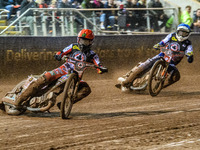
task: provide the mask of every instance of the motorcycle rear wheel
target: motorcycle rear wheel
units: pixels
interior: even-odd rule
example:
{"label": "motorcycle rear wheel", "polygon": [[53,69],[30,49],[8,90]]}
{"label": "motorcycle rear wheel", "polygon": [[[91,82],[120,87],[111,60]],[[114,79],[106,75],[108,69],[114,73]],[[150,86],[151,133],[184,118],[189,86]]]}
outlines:
{"label": "motorcycle rear wheel", "polygon": [[71,112],[71,111],[73,104],[74,99],[75,89],[77,82],[77,78],[78,80],[77,74],[73,73],[72,73],[67,80],[64,88],[64,95],[62,100],[61,103],[60,111],[61,109],[60,115],[62,119],[68,119]]}
{"label": "motorcycle rear wheel", "polygon": [[[5,112],[9,115],[19,115],[25,112],[27,110],[23,109],[17,109],[11,106],[7,105],[5,105]],[[8,97],[12,98],[12,97],[16,95],[16,96],[20,93],[22,92],[16,93],[16,90],[18,90],[25,84],[26,80],[24,80],[22,81],[15,86],[12,90],[7,96]],[[15,93],[17,94],[14,94]]]}
{"label": "motorcycle rear wheel", "polygon": [[163,82],[162,74],[165,68],[165,62],[162,60],[158,60],[153,66],[150,72],[150,75],[148,81],[148,86],[147,88],[149,93],[152,97],[157,96],[160,92],[163,86],[164,80]]}

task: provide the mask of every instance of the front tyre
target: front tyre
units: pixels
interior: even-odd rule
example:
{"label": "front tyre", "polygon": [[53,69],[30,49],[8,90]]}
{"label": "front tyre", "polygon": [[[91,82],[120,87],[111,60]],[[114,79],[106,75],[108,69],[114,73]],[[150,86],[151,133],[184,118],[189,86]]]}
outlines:
{"label": "front tyre", "polygon": [[166,70],[165,66],[165,62],[162,60],[158,60],[153,66],[150,72],[150,75],[148,81],[148,86],[147,88],[149,93],[152,97],[157,96],[160,92],[162,88],[164,82],[163,78],[163,74],[164,75]]}
{"label": "front tyre", "polygon": [[77,83],[78,78],[76,74],[74,73],[72,73],[67,80],[64,88],[64,94],[61,104],[60,110],[61,110],[60,114],[62,119],[67,119],[69,116],[70,115],[73,104],[74,99],[75,95],[74,97],[75,88]]}

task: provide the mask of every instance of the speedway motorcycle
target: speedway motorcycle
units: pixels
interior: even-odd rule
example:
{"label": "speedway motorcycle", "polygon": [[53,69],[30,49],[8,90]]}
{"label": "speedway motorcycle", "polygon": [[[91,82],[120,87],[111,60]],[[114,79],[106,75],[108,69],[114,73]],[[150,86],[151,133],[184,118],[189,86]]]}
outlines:
{"label": "speedway motorcycle", "polygon": [[169,74],[167,71],[170,63],[172,59],[172,58],[181,57],[179,56],[183,57],[185,55],[184,51],[177,51],[170,48],[172,46],[168,45],[164,47],[160,47],[160,51],[164,53],[165,54],[163,58],[162,56],[158,61],[156,61],[150,71],[147,87],[149,93],[153,98],[153,96],[157,96],[163,88],[164,83],[167,78],[168,78]]}
{"label": "speedway motorcycle", "polygon": [[43,112],[48,111],[55,105],[57,96],[63,92],[63,96],[61,100],[60,113],[60,115],[62,119],[66,119],[69,117],[74,101],[77,96],[79,84],[82,79],[85,70],[89,68],[98,68],[104,72],[107,72],[107,68],[101,67],[94,64],[78,60],[70,57],[64,56],[63,59],[67,62],[72,64],[74,69],[68,74],[62,76],[53,82],[46,86],[42,88],[40,96],[30,98],[22,107],[18,108],[17,108],[12,104],[16,99],[33,81],[38,80],[36,79],[40,77],[40,75],[32,75],[30,76],[26,79],[22,81],[13,88],[12,91],[8,92],[2,100],[2,102],[4,106],[5,112],[10,115],[19,115],[23,113],[27,110],[31,111],[32,112]]}
{"label": "speedway motorcycle", "polygon": [[[160,52],[163,52],[165,55],[155,62],[151,69],[147,72],[137,76],[137,78],[132,81],[127,88],[134,91],[143,91],[147,90],[150,95],[152,96],[156,96],[159,94],[163,87],[163,85],[165,81],[169,75],[167,71],[170,63],[172,59],[172,57],[177,57],[184,56],[184,51],[175,51],[172,49],[170,49],[170,45],[168,45],[164,47],[160,47]],[[121,84],[117,84],[115,85],[117,88],[121,88]]]}

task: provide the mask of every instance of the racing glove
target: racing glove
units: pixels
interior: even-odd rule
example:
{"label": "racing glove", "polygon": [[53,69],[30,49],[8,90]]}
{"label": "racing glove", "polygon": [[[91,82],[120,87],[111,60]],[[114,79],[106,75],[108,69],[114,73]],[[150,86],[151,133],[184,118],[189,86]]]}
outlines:
{"label": "racing glove", "polygon": [[193,52],[189,52],[186,54],[188,62],[191,63],[193,62]]}
{"label": "racing glove", "polygon": [[62,57],[62,52],[57,52],[54,56],[55,59],[59,61],[61,61]]}
{"label": "racing glove", "polygon": [[161,45],[158,43],[154,45],[153,48],[157,50],[160,50]]}
{"label": "racing glove", "polygon": [[97,69],[97,73],[100,74],[104,74],[102,73],[108,72],[108,69],[104,67],[100,66],[101,67]]}

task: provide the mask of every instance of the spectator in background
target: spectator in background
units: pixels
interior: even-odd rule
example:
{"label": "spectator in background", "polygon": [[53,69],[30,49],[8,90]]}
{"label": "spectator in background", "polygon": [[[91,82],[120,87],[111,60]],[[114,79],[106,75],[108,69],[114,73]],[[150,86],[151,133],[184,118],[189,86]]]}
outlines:
{"label": "spectator in background", "polygon": [[[105,15],[103,17],[103,23],[106,27],[108,29],[113,29],[115,22],[115,16],[117,16],[117,11],[113,10],[109,10],[111,11],[105,11],[104,13]],[[117,6],[114,2],[114,0],[109,0],[105,2],[104,7],[105,8],[117,8]]]}
{"label": "spectator in background", "polygon": [[[163,10],[150,10],[151,18],[151,25],[153,29],[153,30],[157,32],[158,31],[164,27],[165,27],[166,23],[167,22],[169,18],[168,17],[164,12]],[[161,0],[151,0],[148,5],[149,8],[163,8],[163,6],[161,2],[159,1]],[[161,23],[159,26],[159,22],[157,21],[161,21]]]}
{"label": "spectator in background", "polygon": [[[101,0],[94,0],[93,3],[93,8],[104,8],[104,5]],[[105,28],[102,22],[104,21],[101,21],[100,21],[102,14],[103,16],[103,11],[95,11],[97,17],[100,19],[100,20],[97,20],[98,21],[101,23],[101,29],[105,29]]]}
{"label": "spectator in background", "polygon": [[[58,0],[51,0],[49,7],[50,8],[56,8],[57,6],[57,4]],[[61,0],[59,0],[59,1],[60,1]]]}
{"label": "spectator in background", "polygon": [[133,4],[132,0],[126,0],[125,4],[124,2],[124,7],[127,8],[133,8]]}
{"label": "spectator in background", "polygon": [[194,13],[193,22],[191,26],[191,27],[193,30],[193,32],[200,32],[200,8],[198,10],[197,8],[195,15]]}
{"label": "spectator in background", "polygon": [[[128,29],[133,30],[135,28],[136,20],[135,11],[131,10],[127,11],[126,12],[126,25]],[[136,8],[137,7],[136,3],[137,5],[137,0],[132,0],[134,1],[130,0],[126,0],[125,4],[124,2],[124,6],[125,10],[127,8]]]}
{"label": "spectator in background", "polygon": [[187,5],[189,6],[186,6],[185,10],[181,15],[180,22],[183,23],[184,23],[190,26],[192,25],[193,20],[190,15],[191,11],[191,6]]}
{"label": "spectator in background", "polygon": [[[146,14],[146,10],[140,10],[136,13],[138,13],[138,25],[139,31],[145,31],[146,27],[146,16],[145,16]],[[146,0],[139,0],[137,4],[138,8],[146,8]]]}
{"label": "spectator in background", "polygon": [[79,5],[78,8],[82,7],[80,6],[83,1],[84,0],[70,0],[69,1],[72,5],[74,3],[78,5]]}
{"label": "spectator in background", "polygon": [[[91,1],[89,0],[83,0],[83,2],[81,4],[81,8],[84,9],[92,9],[93,8],[93,4],[89,2]],[[82,13],[90,20],[92,21],[92,11],[83,11]],[[87,23],[87,27],[85,28],[92,29],[92,25],[87,21],[86,25]],[[83,20],[82,21],[83,23]]]}
{"label": "spectator in background", "polygon": [[75,8],[79,9],[81,7],[79,1],[78,0],[74,0],[72,3],[72,6],[70,7]]}
{"label": "spectator in background", "polygon": [[[93,0],[93,8],[104,8],[104,5],[101,0]],[[101,16],[99,15],[103,12],[101,11],[96,11],[96,15],[99,16]]]}
{"label": "spectator in background", "polygon": [[104,8],[104,5],[101,0],[94,0],[93,3],[93,8]]}
{"label": "spectator in background", "polygon": [[[37,4],[39,8],[48,8],[48,6],[45,2],[45,0],[35,0],[35,1]],[[43,17],[46,18],[48,17],[46,17],[47,13],[47,12],[40,14],[41,17],[37,17],[37,23],[41,23],[42,21],[42,17]],[[39,27],[40,31],[42,27]],[[45,13],[45,17],[44,15]],[[38,28],[37,27],[37,29],[38,29]]]}
{"label": "spectator in background", "polygon": [[[21,22],[25,22],[29,25],[30,31],[30,35],[34,35],[34,22],[33,15],[34,17],[33,12],[31,9],[30,12],[29,10],[23,18],[22,16]],[[27,10],[30,8],[37,8],[39,7],[37,3],[36,4],[35,0],[23,0],[21,4],[20,10],[20,14],[22,14]]]}
{"label": "spectator in background", "polygon": [[130,30],[131,23],[130,25],[130,22],[129,25],[127,20],[129,13],[126,9],[125,7],[124,9],[124,4],[120,4],[119,7],[118,16],[117,17],[118,29],[121,30]]}
{"label": "spectator in background", "polygon": [[90,0],[83,0],[83,2],[81,4],[82,8],[85,9],[93,8],[93,6],[91,2],[90,4]]}
{"label": "spectator in background", "polygon": [[[163,26],[164,28],[167,21],[169,18],[168,17],[164,12],[164,10],[156,10],[157,15],[158,19],[158,21],[161,21],[161,24],[159,26],[159,30],[163,28]],[[156,0],[153,6],[153,8],[163,8],[163,6],[161,2],[159,1],[161,0]]]}
{"label": "spectator in background", "polygon": [[[58,1],[57,4],[57,8],[71,8],[71,5],[69,1],[67,0],[60,0],[62,1]],[[57,11],[56,16],[57,16],[56,19],[60,21],[61,21],[61,17],[59,16],[63,15],[68,18],[70,16],[70,12],[69,11],[65,12],[62,14],[61,11]],[[60,25],[61,25],[57,20],[56,22],[56,32],[57,34],[61,34],[61,30]]]}
{"label": "spectator in background", "polygon": [[[140,14],[139,11],[141,10],[136,10],[134,11],[133,12],[133,18],[132,16],[133,20],[133,23],[134,21],[133,26],[136,30],[138,27],[139,19],[140,21],[139,14]],[[133,6],[133,8],[138,8],[138,0],[132,0]]]}
{"label": "spectator in background", "polygon": [[[156,31],[157,30],[158,32],[158,25],[157,16],[156,18],[157,13],[153,10],[149,10],[150,16],[150,21],[151,29],[152,31]],[[148,4],[148,8],[153,8],[153,6],[155,2],[155,0],[150,0]]]}
{"label": "spectator in background", "polygon": [[[50,25],[52,21],[52,17],[50,16],[48,16],[46,20],[46,24],[47,32],[51,35],[53,31],[51,26]],[[56,4],[57,6],[57,1],[56,0],[52,0],[48,8],[53,9],[53,8],[57,8],[57,7]],[[50,14],[53,12],[49,12]],[[54,15],[57,16],[57,14]],[[56,27],[57,27],[57,26],[56,25]]]}
{"label": "spectator in background", "polygon": [[35,0],[36,4],[37,3],[39,8],[48,8],[48,5],[46,4],[44,0]]}
{"label": "spectator in background", "polygon": [[48,5],[48,7],[51,3],[51,0],[44,0],[44,3]]}
{"label": "spectator in background", "polygon": [[11,15],[16,13],[19,9],[20,5],[22,1],[23,0],[1,0],[5,8],[5,9],[9,11],[7,18],[8,21],[11,17]]}
{"label": "spectator in background", "polygon": [[71,8],[71,6],[68,0],[62,0],[58,2],[58,8]]}

